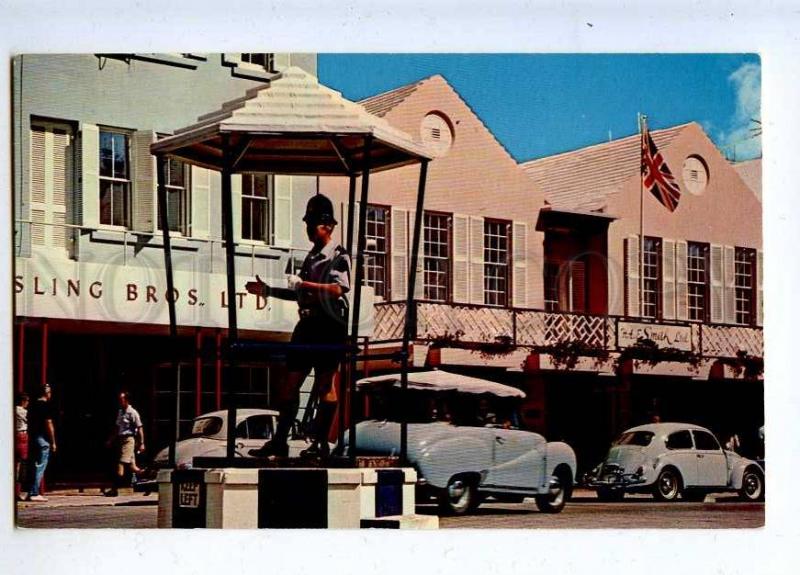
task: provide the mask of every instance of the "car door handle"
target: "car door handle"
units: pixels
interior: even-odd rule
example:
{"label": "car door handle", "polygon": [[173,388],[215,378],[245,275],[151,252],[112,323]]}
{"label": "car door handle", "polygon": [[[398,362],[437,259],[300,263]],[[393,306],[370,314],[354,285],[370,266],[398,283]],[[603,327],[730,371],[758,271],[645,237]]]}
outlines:
{"label": "car door handle", "polygon": [[506,439],[498,436],[497,437],[496,435],[495,440],[498,444],[504,444],[506,441]]}

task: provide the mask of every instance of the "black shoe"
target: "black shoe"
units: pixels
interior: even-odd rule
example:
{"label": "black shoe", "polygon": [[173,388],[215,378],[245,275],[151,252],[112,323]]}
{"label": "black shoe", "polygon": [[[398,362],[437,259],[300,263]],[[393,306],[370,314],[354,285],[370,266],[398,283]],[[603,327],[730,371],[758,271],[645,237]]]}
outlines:
{"label": "black shoe", "polygon": [[248,450],[248,454],[253,457],[263,458],[278,457],[287,457],[289,452],[288,444],[276,444],[271,441],[268,441],[260,448]]}
{"label": "black shoe", "polygon": [[316,458],[326,458],[330,455],[330,451],[329,446],[326,442],[315,442],[308,448],[300,452],[300,457],[303,458],[309,459]]}
{"label": "black shoe", "polygon": [[104,496],[109,497],[117,497],[119,492],[115,489],[109,489],[104,492]]}

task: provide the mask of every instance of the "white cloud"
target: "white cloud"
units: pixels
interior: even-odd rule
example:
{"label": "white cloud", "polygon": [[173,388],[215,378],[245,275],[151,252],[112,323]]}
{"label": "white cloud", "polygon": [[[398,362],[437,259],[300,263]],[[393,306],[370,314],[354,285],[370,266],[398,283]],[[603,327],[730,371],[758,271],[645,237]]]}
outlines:
{"label": "white cloud", "polygon": [[740,160],[761,156],[761,137],[753,137],[752,129],[761,126],[753,121],[761,119],[761,69],[759,64],[751,63],[745,63],[729,76],[728,80],[733,85],[736,95],[736,109],[731,122],[731,128],[721,134],[720,143],[727,156]]}

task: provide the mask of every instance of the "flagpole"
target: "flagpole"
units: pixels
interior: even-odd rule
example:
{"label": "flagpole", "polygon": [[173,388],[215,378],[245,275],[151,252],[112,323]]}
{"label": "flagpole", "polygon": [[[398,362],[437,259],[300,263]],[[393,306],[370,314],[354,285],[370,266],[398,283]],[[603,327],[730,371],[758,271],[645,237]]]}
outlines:
{"label": "flagpole", "polygon": [[642,159],[643,132],[643,127],[646,117],[642,113],[637,113],[637,117],[640,137],[640,174],[639,178],[640,182],[640,226],[639,241],[640,245],[639,256],[639,296],[638,300],[639,306],[639,317],[643,317],[643,297],[644,293],[643,289],[644,285],[643,270],[644,245],[643,228],[643,202],[644,192],[642,169],[641,163]]}

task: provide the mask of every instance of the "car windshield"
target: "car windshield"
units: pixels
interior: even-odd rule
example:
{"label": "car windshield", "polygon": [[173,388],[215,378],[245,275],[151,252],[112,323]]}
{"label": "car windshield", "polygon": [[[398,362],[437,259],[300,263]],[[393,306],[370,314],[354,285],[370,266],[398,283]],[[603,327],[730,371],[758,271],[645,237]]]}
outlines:
{"label": "car windshield", "polygon": [[193,423],[191,433],[191,437],[198,437],[215,435],[221,430],[223,422],[220,417],[202,417],[197,419]]}
{"label": "car windshield", "polygon": [[647,446],[651,443],[654,433],[647,431],[630,431],[622,434],[614,443],[614,445],[620,445]]}

